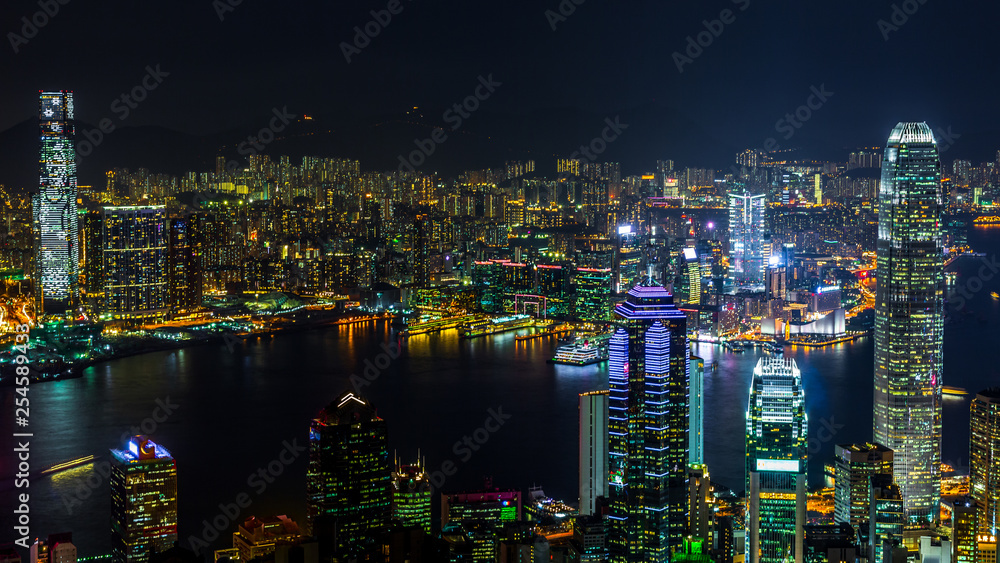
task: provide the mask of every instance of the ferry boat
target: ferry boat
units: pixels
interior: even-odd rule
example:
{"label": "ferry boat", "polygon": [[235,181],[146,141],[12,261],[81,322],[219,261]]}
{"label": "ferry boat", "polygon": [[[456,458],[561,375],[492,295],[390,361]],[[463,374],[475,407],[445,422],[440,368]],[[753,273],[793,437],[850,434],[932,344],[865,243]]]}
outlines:
{"label": "ferry boat", "polygon": [[472,338],[514,330],[530,326],[534,323],[534,319],[529,315],[517,314],[495,318],[486,318],[478,319],[462,324],[459,328],[460,339],[465,339]]}
{"label": "ferry boat", "polygon": [[990,295],[994,300],[1000,301],[1000,294],[999,294],[995,291],[993,292],[991,292]]}
{"label": "ferry boat", "polygon": [[942,389],[942,393],[945,395],[956,396],[963,396],[968,394],[968,391],[964,388],[948,386],[944,386]]}
{"label": "ferry boat", "polygon": [[575,342],[557,347],[555,358],[548,360],[548,363],[578,366],[584,366],[602,362],[608,360],[608,351],[607,346],[603,346],[585,339],[580,339]]}

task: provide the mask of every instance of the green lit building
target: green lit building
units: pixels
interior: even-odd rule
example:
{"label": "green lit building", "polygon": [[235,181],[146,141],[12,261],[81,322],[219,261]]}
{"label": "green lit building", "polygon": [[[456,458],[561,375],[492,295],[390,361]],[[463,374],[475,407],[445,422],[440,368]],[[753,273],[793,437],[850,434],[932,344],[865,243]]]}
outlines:
{"label": "green lit building", "polygon": [[898,486],[891,475],[883,474],[876,474],[871,477],[869,504],[868,531],[868,543],[867,550],[869,563],[893,563],[893,551],[902,545],[904,522],[904,513],[903,500]]}
{"label": "green lit building", "polygon": [[977,563],[978,559],[977,553],[978,541],[977,531],[978,523],[977,504],[969,498],[963,497],[954,501],[952,505],[952,529],[951,540],[954,551],[953,558],[953,563]]}
{"label": "green lit building", "polygon": [[378,416],[375,408],[367,399],[346,391],[319,413],[310,426],[309,462],[307,473],[307,526],[312,534],[331,547],[332,555],[339,558],[358,557],[376,548],[379,536],[389,525],[391,518],[391,475],[386,422]]}
{"label": "green lit building", "polygon": [[789,561],[803,562],[804,528],[806,513],[807,443],[807,421],[801,375],[795,361],[772,357],[759,360],[753,373],[746,419],[747,518],[747,563],[781,563]]}
{"label": "green lit building", "polygon": [[168,450],[144,436],[134,436],[123,450],[111,450],[111,468],[110,485],[112,501],[111,522],[112,546],[112,556],[115,563],[147,562],[154,553],[161,553],[171,548],[178,539],[178,516],[177,473],[176,464]]}
{"label": "green lit building", "polygon": [[410,465],[397,465],[392,474],[392,518],[399,521],[403,526],[418,526],[429,534],[431,530],[431,505],[432,489],[428,476],[421,463]]}
{"label": "green lit building", "polygon": [[926,123],[899,123],[892,131],[886,145],[878,200],[877,285],[875,297],[874,441],[894,451],[894,475],[903,497],[907,526],[926,527],[938,519],[940,500],[944,296],[941,175],[938,148],[932,131]]}
{"label": "green lit building", "polygon": [[576,269],[574,276],[575,290],[575,316],[581,320],[592,322],[605,322],[610,320],[610,299],[613,274],[611,268],[581,268]]}

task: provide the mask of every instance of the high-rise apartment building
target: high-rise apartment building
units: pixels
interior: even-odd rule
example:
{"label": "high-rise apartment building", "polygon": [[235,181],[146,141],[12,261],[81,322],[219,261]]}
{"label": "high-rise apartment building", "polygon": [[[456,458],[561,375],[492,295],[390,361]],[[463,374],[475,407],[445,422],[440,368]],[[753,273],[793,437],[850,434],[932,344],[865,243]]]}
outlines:
{"label": "high-rise apartment building", "polygon": [[980,391],[972,402],[970,417],[970,495],[977,505],[979,522],[978,533],[997,537],[1000,524],[1000,386]]}
{"label": "high-rise apartment building", "polygon": [[596,391],[579,394],[579,477],[580,481],[579,500],[580,515],[596,515],[598,497],[606,497],[608,480],[607,464],[608,460],[608,407],[609,391]]}
{"label": "high-rise apartment building", "polygon": [[48,91],[39,93],[40,147],[39,165],[40,169],[39,192],[33,196],[33,205],[35,240],[35,266],[37,302],[45,313],[56,314],[65,312],[76,297],[79,254],[79,238],[77,208],[77,171],[75,145],[74,102],[73,93],[68,91]]}
{"label": "high-rise apartment building", "polygon": [[899,123],[890,134],[885,151],[879,195],[879,223],[877,249],[877,283],[875,309],[874,440],[894,451],[894,474],[902,494],[908,526],[926,526],[936,520],[939,512],[941,469],[941,402],[942,396],[944,301],[943,253],[941,225],[942,204],[938,148],[932,131],[926,123]]}
{"label": "high-rise apartment building", "polygon": [[147,562],[153,554],[169,550],[178,539],[178,515],[177,472],[175,460],[165,448],[144,436],[131,437],[124,450],[111,450],[111,469],[110,484],[112,500],[112,555],[115,563]]}
{"label": "high-rise apartment building", "polygon": [[689,351],[686,334],[686,315],[675,306],[673,295],[648,277],[628,291],[626,299],[614,309],[620,326],[609,340],[609,549],[611,562],[667,562],[672,548],[679,548],[686,533],[689,405],[688,390]]}
{"label": "high-rise apartment building", "polygon": [[801,375],[795,361],[773,358],[759,360],[754,369],[746,417],[747,518],[747,563],[764,563],[803,562],[803,545],[806,510],[807,444],[807,424]]}
{"label": "high-rise apartment building", "polygon": [[389,525],[391,516],[391,473],[386,422],[379,417],[373,405],[366,399],[352,392],[345,392],[319,413],[310,426],[309,463],[307,473],[307,520],[310,533],[331,546],[333,556],[350,558],[362,555],[375,547],[380,533]]}
{"label": "high-rise apartment building", "polygon": [[704,359],[693,355],[689,359],[689,452],[688,463],[693,466],[699,466],[704,464]]}
{"label": "high-rise apartment building", "polygon": [[166,210],[164,206],[109,206],[103,208],[102,224],[103,254],[102,268],[104,277],[103,289],[105,310],[115,318],[141,318],[165,315],[167,303],[167,258],[168,240]]}

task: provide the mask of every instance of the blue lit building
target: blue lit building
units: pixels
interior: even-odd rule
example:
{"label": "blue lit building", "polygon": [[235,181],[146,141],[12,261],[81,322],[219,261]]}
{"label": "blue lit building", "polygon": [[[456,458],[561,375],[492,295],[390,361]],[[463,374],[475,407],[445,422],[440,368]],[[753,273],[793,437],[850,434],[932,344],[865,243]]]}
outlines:
{"label": "blue lit building", "polygon": [[614,563],[667,561],[672,550],[681,546],[686,529],[689,404],[688,400],[689,360],[685,314],[675,306],[672,294],[648,277],[627,292],[626,300],[615,309],[619,327],[609,341],[609,532],[609,560]]}

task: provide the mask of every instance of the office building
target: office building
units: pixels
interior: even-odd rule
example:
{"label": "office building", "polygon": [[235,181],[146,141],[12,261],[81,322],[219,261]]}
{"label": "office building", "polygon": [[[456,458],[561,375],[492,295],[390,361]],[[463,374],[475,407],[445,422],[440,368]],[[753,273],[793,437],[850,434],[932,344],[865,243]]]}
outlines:
{"label": "office building", "polygon": [[412,464],[397,464],[391,478],[392,488],[392,518],[405,526],[418,526],[427,533],[431,533],[431,513],[432,487],[422,461]]}
{"label": "office building", "polygon": [[502,490],[497,489],[476,492],[441,494],[441,507],[442,529],[451,523],[466,523],[474,521],[483,521],[498,525],[520,520],[522,512],[521,492],[516,490]]}
{"label": "office building", "polygon": [[978,521],[977,506],[975,502],[965,496],[952,501],[952,530],[951,539],[954,550],[953,559],[956,563],[976,563],[978,539],[977,534]]}
{"label": "office building", "polygon": [[131,438],[123,450],[111,450],[111,469],[110,484],[112,500],[111,504],[112,556],[115,563],[149,562],[151,555],[171,549],[178,538],[178,516],[177,471],[175,460],[165,448],[144,436],[136,436]]}
{"label": "office building", "polygon": [[869,518],[869,500],[872,475],[885,474],[892,476],[893,462],[892,451],[878,444],[866,443],[863,444],[842,444],[836,446],[835,473],[835,501],[834,522],[839,523],[848,523],[856,529]]}
{"label": "office building", "polygon": [[981,533],[978,537],[977,548],[977,563],[997,563],[997,537],[994,535]]}
{"label": "office building", "polygon": [[970,495],[977,505],[979,522],[978,533],[997,537],[1000,524],[1000,386],[980,391],[970,405]]}
{"label": "office building", "polygon": [[580,481],[579,500],[580,515],[590,515],[597,514],[598,498],[607,496],[608,473],[607,469],[608,455],[608,407],[609,391],[597,391],[579,394],[579,477]]}
{"label": "office building", "polygon": [[877,283],[875,308],[874,440],[894,451],[894,476],[903,496],[907,525],[913,527],[928,526],[938,518],[940,501],[941,457],[941,413],[943,357],[944,291],[941,215],[940,163],[934,135],[925,123],[900,123],[891,132],[885,151],[879,195],[879,233],[877,245]]}
{"label": "office building", "polygon": [[765,224],[765,195],[729,194],[730,263],[731,274],[738,286],[763,286],[767,262],[764,246]]}
{"label": "office building", "polygon": [[39,93],[39,113],[41,148],[39,161],[40,171],[39,192],[33,196],[36,273],[36,291],[41,310],[48,314],[58,314],[66,312],[76,298],[79,255],[79,238],[77,204],[77,182],[75,142],[74,104],[73,93],[68,91],[49,91]]}
{"label": "office building", "polygon": [[892,563],[894,559],[894,551],[905,548],[901,547],[903,539],[904,517],[903,501],[899,488],[895,483],[892,475],[881,473],[872,475],[870,482],[867,555],[870,563]]}
{"label": "office building", "polygon": [[807,424],[801,375],[795,361],[772,357],[759,360],[754,369],[746,418],[747,520],[747,563],[780,563],[788,561],[803,562],[803,544],[806,507]]}
{"label": "office building", "polygon": [[687,479],[689,410],[688,385],[689,350],[686,335],[686,315],[675,306],[673,296],[649,276],[627,292],[626,300],[614,309],[620,326],[609,340],[609,557],[612,562],[667,561],[673,548],[679,548],[687,530]]}
{"label": "office building", "polygon": [[952,563],[952,555],[953,549],[950,540],[943,539],[938,537],[923,536],[919,538],[919,559],[920,563]]}
{"label": "office building", "polygon": [[691,355],[689,359],[689,448],[688,464],[693,465],[704,465],[704,359]]}
{"label": "office building", "polygon": [[710,475],[706,465],[701,464],[688,466],[688,493],[689,505],[687,511],[687,536],[706,539],[712,545],[714,536],[713,521],[715,504],[712,492]]}
{"label": "office building", "polygon": [[164,206],[109,206],[103,208],[102,222],[103,258],[102,266],[104,278],[103,289],[105,310],[116,319],[146,318],[162,316],[166,313],[167,299],[167,256],[168,240],[166,210]]}
{"label": "office building", "polygon": [[345,392],[320,412],[310,425],[309,463],[307,473],[307,525],[310,533],[329,546],[333,556],[347,558],[361,556],[375,547],[380,533],[389,525],[391,517],[391,474],[386,422],[378,416],[376,409],[368,400],[352,392]]}
{"label": "office building", "polygon": [[599,563],[607,559],[607,536],[605,519],[599,515],[581,515],[573,520],[573,536],[571,540],[571,545],[577,560],[581,563]]}

